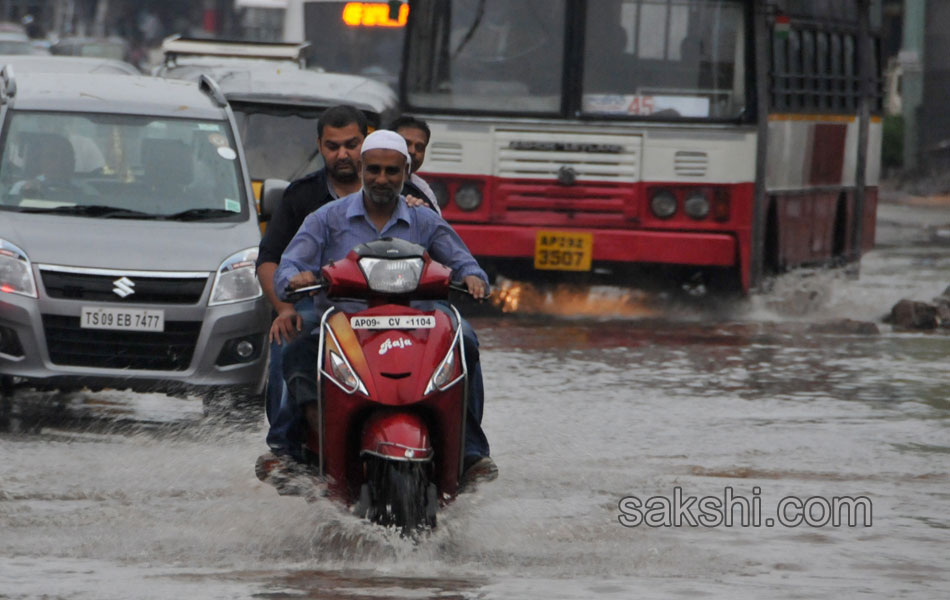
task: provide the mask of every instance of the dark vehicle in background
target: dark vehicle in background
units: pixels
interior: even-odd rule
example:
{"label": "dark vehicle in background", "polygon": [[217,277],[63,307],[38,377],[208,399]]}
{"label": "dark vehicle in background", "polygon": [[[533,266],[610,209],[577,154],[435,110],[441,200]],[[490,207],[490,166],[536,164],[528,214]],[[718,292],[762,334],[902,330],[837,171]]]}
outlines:
{"label": "dark vehicle in background", "polygon": [[398,100],[391,88],[377,81],[363,77],[303,69],[301,65],[308,44],[239,43],[189,39],[173,36],[163,42],[164,62],[154,72],[156,76],[196,81],[204,74],[217,81],[233,109],[245,150],[255,193],[259,196],[262,180],[270,178],[292,180],[322,167],[322,161],[317,148],[317,120],[326,108],[343,103],[352,104],[366,114],[372,127],[377,128],[394,116]]}

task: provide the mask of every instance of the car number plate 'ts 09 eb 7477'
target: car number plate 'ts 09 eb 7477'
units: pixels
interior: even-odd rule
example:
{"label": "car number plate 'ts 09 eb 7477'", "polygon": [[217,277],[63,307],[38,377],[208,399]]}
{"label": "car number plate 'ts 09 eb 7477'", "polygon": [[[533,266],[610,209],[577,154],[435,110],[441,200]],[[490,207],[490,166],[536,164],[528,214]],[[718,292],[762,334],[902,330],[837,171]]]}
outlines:
{"label": "car number plate 'ts 09 eb 7477'", "polygon": [[160,332],[164,331],[164,310],[84,306],[80,318],[80,324],[81,328],[138,331],[147,331]]}
{"label": "car number plate 'ts 09 eb 7477'", "polygon": [[393,316],[356,316],[349,318],[352,329],[426,329],[435,327],[435,317],[431,315],[395,315]]}

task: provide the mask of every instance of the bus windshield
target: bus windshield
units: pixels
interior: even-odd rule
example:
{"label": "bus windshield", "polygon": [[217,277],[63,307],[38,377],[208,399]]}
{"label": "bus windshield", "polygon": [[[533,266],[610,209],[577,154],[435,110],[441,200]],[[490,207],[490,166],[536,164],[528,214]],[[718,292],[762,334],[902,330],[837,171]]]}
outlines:
{"label": "bus windshield", "polygon": [[540,113],[557,112],[561,106],[566,0],[424,0],[413,4],[413,16],[406,84],[409,102],[416,106],[440,109]]}
{"label": "bus windshield", "polygon": [[[735,0],[596,0],[585,3],[584,15],[573,14],[575,4],[560,0],[421,0],[413,3],[414,18],[405,91],[411,105],[424,108],[487,112],[559,113],[567,110],[592,116],[725,119],[737,117],[746,105],[746,25],[743,5]],[[584,40],[584,46],[568,47],[566,39]],[[579,96],[572,79],[582,72]]]}

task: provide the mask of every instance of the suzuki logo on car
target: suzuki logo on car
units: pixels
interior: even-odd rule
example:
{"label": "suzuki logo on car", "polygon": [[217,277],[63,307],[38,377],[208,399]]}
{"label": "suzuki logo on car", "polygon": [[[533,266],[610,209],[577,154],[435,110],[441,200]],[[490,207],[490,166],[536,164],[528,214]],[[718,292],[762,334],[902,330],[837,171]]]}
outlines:
{"label": "suzuki logo on car", "polygon": [[403,348],[412,346],[412,340],[404,338],[396,339],[388,338],[380,345],[379,354],[382,355],[386,354],[390,349],[397,348]]}
{"label": "suzuki logo on car", "polygon": [[112,282],[115,286],[112,290],[114,293],[122,298],[129,296],[135,293],[135,283],[127,277],[124,276]]}

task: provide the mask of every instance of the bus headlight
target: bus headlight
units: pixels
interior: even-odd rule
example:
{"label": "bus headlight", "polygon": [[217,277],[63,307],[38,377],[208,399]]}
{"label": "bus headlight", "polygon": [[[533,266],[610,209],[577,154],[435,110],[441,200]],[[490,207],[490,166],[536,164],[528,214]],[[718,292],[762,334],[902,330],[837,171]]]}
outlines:
{"label": "bus headlight", "polygon": [[446,184],[441,181],[432,181],[428,183],[436,198],[437,202],[440,208],[445,208],[449,202],[449,193]]}
{"label": "bus headlight", "polygon": [[482,194],[479,188],[473,185],[462,185],[455,194],[455,203],[462,211],[474,211],[482,204]]}
{"label": "bus headlight", "polygon": [[655,216],[661,219],[666,219],[672,217],[675,213],[677,209],[677,201],[675,195],[668,190],[660,190],[653,195],[650,201],[651,210]]}
{"label": "bus headlight", "polygon": [[710,214],[710,203],[706,194],[702,191],[697,190],[689,193],[684,203],[684,211],[690,217],[697,220],[705,219]]}

